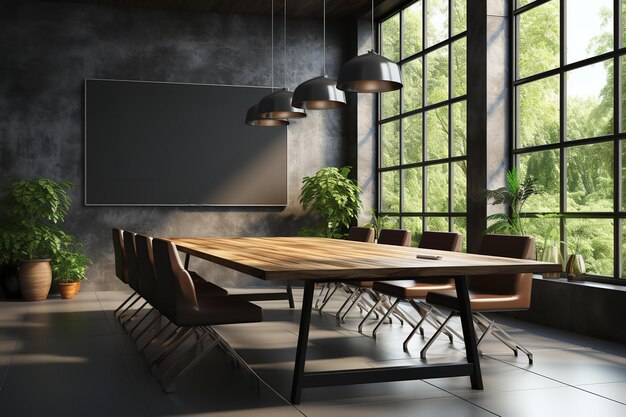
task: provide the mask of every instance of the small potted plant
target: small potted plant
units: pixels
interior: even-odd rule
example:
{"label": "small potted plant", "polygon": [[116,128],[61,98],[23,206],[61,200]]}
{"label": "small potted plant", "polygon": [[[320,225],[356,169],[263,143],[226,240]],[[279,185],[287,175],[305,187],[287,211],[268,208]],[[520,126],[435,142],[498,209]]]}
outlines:
{"label": "small potted plant", "polygon": [[324,220],[324,224],[312,229],[306,228],[301,230],[300,234],[307,236],[318,236],[332,238],[340,238],[345,235],[345,231],[358,215],[362,207],[362,203],[360,197],[361,189],[356,182],[348,177],[351,167],[328,167],[320,170],[312,177],[304,177],[300,197],[300,202],[305,210],[309,209],[317,214]]}
{"label": "small potted plant", "polygon": [[366,227],[370,227],[374,228],[376,242],[379,237],[380,232],[383,227],[383,223],[387,217],[386,215],[384,216],[377,215],[375,208],[371,208],[370,211],[372,218],[371,222],[364,225]]}
{"label": "small potted plant", "polygon": [[52,269],[55,281],[57,281],[62,299],[72,299],[78,292],[80,282],[86,278],[87,265],[91,264],[91,260],[84,255],[82,251],[82,244],[76,243],[63,248],[56,253],[52,262]]}
{"label": "small potted plant", "polygon": [[19,264],[19,283],[23,298],[31,302],[47,298],[52,279],[50,260],[61,247],[71,241],[71,237],[58,228],[57,223],[62,223],[71,203],[67,191],[72,187],[72,183],[41,178],[16,180],[10,181],[0,189],[0,264]]}
{"label": "small potted plant", "polygon": [[509,213],[497,213],[487,216],[487,221],[491,223],[487,227],[486,233],[496,233],[516,235],[525,235],[521,213],[525,204],[529,197],[542,193],[533,177],[529,176],[521,180],[517,169],[514,168],[507,172],[505,187],[487,191],[487,198],[494,205],[506,204],[509,208]]}

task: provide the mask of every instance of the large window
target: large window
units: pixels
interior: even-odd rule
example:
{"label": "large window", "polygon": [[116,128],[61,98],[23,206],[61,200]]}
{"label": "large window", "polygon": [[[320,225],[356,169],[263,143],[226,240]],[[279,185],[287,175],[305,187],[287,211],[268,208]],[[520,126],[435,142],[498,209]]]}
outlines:
{"label": "large window", "polygon": [[401,67],[404,87],[399,91],[380,94],[378,120],[379,151],[378,156],[379,212],[384,218],[385,227],[410,229],[416,243],[423,230],[456,231],[466,234],[467,217],[466,212],[467,167],[466,158],[466,56],[466,0],[421,0],[412,3],[379,23],[380,52],[388,58],[397,61]]}
{"label": "large window", "polygon": [[537,237],[539,256],[543,247],[560,246],[565,255],[577,252],[584,256],[589,274],[617,278],[626,276],[622,260],[626,246],[622,246],[625,211],[622,195],[622,143],[625,138],[622,114],[623,85],[622,62],[626,50],[622,49],[624,32],[620,29],[626,0],[518,0],[513,14],[515,67],[513,84],[514,94],[514,158],[522,174],[536,177],[544,193],[529,200],[526,206],[526,232]]}

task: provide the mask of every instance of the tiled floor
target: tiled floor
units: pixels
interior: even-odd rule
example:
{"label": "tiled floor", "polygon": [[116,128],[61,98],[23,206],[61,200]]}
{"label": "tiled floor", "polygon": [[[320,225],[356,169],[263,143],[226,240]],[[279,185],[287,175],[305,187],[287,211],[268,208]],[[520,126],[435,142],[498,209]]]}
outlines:
{"label": "tiled floor", "polygon": [[[304,391],[301,405],[292,406],[283,398],[288,398],[297,336],[299,311],[288,309],[285,301],[263,302],[265,321],[261,323],[215,327],[246,360],[262,380],[217,349],[208,354],[196,368],[181,381],[175,394],[164,393],[132,341],[113,317],[113,311],[128,294],[122,292],[83,292],[72,301],[54,299],[33,303],[0,301],[0,417],[91,416],[254,416],[430,416],[522,416],[527,417],[592,416],[597,417],[626,416],[626,347],[524,323],[498,318],[519,341],[534,352],[536,364],[529,366],[525,356],[515,357],[494,339],[488,339],[482,348],[482,362],[485,391],[471,390],[468,377],[309,389]],[[396,324],[383,326],[376,340],[355,332],[359,319],[356,311],[344,324],[338,325],[334,316],[313,313],[307,370],[387,366],[395,364],[422,363],[418,358],[423,339],[416,337],[411,345],[411,354],[404,353],[400,344],[410,329]],[[464,356],[462,343],[450,344],[442,337],[429,351],[428,363],[462,360]],[[332,304],[327,311],[334,312],[339,304]],[[426,327],[427,337],[433,330]]]}

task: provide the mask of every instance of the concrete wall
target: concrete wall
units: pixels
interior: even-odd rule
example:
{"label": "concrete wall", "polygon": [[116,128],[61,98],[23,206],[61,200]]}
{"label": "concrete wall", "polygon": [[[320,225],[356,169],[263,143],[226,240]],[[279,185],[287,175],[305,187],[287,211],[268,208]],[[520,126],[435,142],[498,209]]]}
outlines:
{"label": "concrete wall", "polygon": [[[241,85],[270,85],[270,17],[230,16],[166,10],[116,8],[105,6],[23,0],[0,3],[0,177],[47,177],[72,181],[75,185],[72,195],[74,202],[64,227],[86,245],[86,252],[94,261],[84,287],[91,289],[112,289],[121,286],[114,278],[110,228],[115,226],[159,236],[259,236],[292,235],[311,219],[302,214],[298,199],[302,177],[326,166],[355,165],[354,145],[349,132],[348,109],[323,112],[309,112],[309,117],[294,123],[288,128],[289,169],[288,178],[289,203],[285,209],[92,207],[83,207],[83,98],[84,78],[131,79]],[[287,85],[293,90],[300,82],[321,74],[321,20],[288,20]],[[336,78],[341,64],[350,57],[355,45],[350,44],[352,23],[330,21],[327,25],[327,75]],[[206,262],[192,261],[192,268],[211,275],[215,280],[227,284],[262,283],[223,268],[207,266]],[[275,84],[282,85],[282,18],[276,17]]]}

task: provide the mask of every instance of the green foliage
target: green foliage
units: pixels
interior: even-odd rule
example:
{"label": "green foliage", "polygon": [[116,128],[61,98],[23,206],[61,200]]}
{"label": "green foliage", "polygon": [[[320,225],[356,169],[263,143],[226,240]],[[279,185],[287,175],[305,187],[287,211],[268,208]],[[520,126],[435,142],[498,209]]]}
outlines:
{"label": "green foliage", "polygon": [[86,279],[87,266],[91,264],[91,260],[84,255],[82,249],[83,245],[79,243],[73,243],[75,244],[70,244],[57,251],[51,264],[54,277],[55,280],[59,282],[72,282]]}
{"label": "green foliage", "polygon": [[71,241],[71,237],[58,228],[56,224],[62,222],[69,209],[70,199],[67,192],[73,185],[68,182],[58,182],[53,180],[40,178],[34,179],[15,180],[11,181],[1,189],[2,195],[0,199],[0,263],[16,262],[20,260],[44,258],[52,256],[65,245]]}
{"label": "green foliage", "polygon": [[371,207],[370,212],[370,213],[372,217],[371,222],[364,225],[366,227],[370,227],[374,228],[375,232],[375,236],[377,240],[378,239],[380,232],[380,231],[383,227],[387,216],[381,216],[377,214],[375,209]]}
{"label": "green foliage", "polygon": [[501,213],[492,214],[486,218],[490,223],[487,228],[486,233],[501,233],[517,235],[525,235],[521,214],[525,203],[529,197],[541,193],[534,178],[528,176],[522,181],[519,176],[518,170],[514,168],[507,173],[506,178],[506,186],[493,190],[488,190],[487,195],[488,201],[491,201],[492,205],[507,205],[511,214]]}
{"label": "green foliage", "polygon": [[312,177],[304,177],[300,197],[300,202],[305,210],[310,210],[316,213],[325,221],[325,225],[312,229],[307,229],[300,231],[310,236],[313,235],[329,237],[341,237],[343,228],[348,228],[353,220],[358,216],[362,206],[360,197],[361,189],[354,181],[348,178],[351,167],[336,168],[331,166],[320,170]]}

